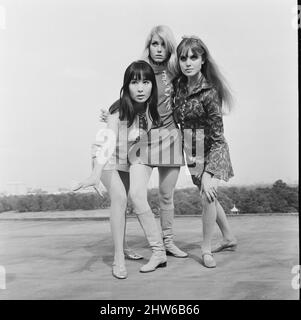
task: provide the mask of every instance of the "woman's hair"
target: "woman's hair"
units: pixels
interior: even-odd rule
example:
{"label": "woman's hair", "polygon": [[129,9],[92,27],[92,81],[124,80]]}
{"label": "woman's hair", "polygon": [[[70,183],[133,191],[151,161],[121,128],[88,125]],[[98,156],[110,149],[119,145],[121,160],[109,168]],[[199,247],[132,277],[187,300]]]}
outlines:
{"label": "woman's hair", "polygon": [[146,39],[145,46],[142,56],[142,59],[148,62],[150,61],[150,53],[149,49],[153,36],[156,35],[160,37],[163,40],[167,50],[167,70],[169,73],[172,79],[176,76],[178,72],[177,68],[176,47],[176,41],[173,34],[171,30],[168,26],[163,25],[160,25],[153,27],[150,32]]}
{"label": "woman's hair", "polygon": [[179,61],[181,56],[187,56],[190,48],[192,53],[198,56],[201,56],[204,61],[201,68],[201,73],[205,76],[206,80],[214,86],[218,93],[219,97],[223,103],[224,111],[231,111],[233,104],[233,98],[228,84],[226,80],[221,73],[217,65],[211,56],[208,49],[204,43],[201,39],[195,36],[185,37],[184,36],[177,48],[178,64],[178,70],[181,70],[179,65]]}
{"label": "woman's hair", "polygon": [[133,100],[131,99],[129,89],[129,85],[132,80],[147,80],[151,81],[152,85],[151,95],[150,96],[146,103],[148,103],[149,107],[149,115],[152,121],[156,125],[160,125],[160,118],[157,107],[158,99],[158,92],[155,75],[153,69],[146,61],[140,60],[132,63],[128,66],[125,72],[124,76],[123,85],[120,91],[120,99],[118,104],[114,104],[110,109],[111,114],[119,110],[119,120],[128,120],[128,127],[130,127],[133,123],[136,115],[133,104]]}

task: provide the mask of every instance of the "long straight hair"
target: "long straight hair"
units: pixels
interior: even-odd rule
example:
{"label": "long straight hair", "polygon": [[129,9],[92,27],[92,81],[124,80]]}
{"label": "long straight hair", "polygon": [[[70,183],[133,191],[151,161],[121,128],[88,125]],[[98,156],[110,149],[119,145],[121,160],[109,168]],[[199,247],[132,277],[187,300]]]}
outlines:
{"label": "long straight hair", "polygon": [[156,125],[160,125],[160,116],[158,112],[157,106],[158,100],[158,92],[155,75],[153,70],[151,66],[146,62],[142,60],[138,60],[130,64],[127,68],[125,72],[123,81],[123,85],[120,91],[120,101],[119,105],[114,105],[110,109],[110,113],[115,113],[113,112],[119,111],[119,120],[128,120],[128,127],[130,127],[133,123],[136,115],[133,104],[133,100],[130,96],[129,85],[132,80],[146,80],[151,81],[152,87],[151,94],[149,98],[145,103],[149,105],[149,116],[152,122]]}
{"label": "long straight hair", "polygon": [[167,70],[172,80],[177,74],[177,69],[176,46],[176,41],[174,36],[171,30],[168,26],[163,25],[159,25],[152,28],[146,39],[144,50],[142,55],[142,59],[145,61],[149,62],[151,61],[149,48],[153,37],[155,35],[159,36],[163,41],[166,47],[167,51]]}
{"label": "long straight hair", "polygon": [[198,56],[201,56],[204,62],[202,65],[201,70],[202,74],[205,76],[206,80],[214,86],[218,93],[219,97],[223,103],[223,112],[231,111],[233,106],[233,98],[228,84],[226,80],[219,70],[219,68],[210,54],[208,48],[201,39],[195,36],[185,37],[184,36],[177,48],[178,66],[179,73],[180,71],[179,59],[183,56],[187,56],[190,48],[192,53]]}

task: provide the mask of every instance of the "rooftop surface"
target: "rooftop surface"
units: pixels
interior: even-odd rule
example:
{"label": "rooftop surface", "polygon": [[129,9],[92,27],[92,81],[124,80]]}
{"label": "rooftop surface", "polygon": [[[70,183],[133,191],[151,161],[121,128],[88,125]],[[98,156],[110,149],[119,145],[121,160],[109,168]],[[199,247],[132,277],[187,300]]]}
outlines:
{"label": "rooftop surface", "polygon": [[[144,261],[126,261],[128,279],[118,280],[112,276],[111,267],[113,260],[113,246],[108,219],[101,220],[99,212],[95,218],[85,219],[80,216],[85,213],[77,212],[78,219],[68,220],[57,217],[54,221],[49,219],[29,220],[19,214],[20,220],[7,220],[1,213],[0,226],[0,265],[5,272],[5,289],[0,287],[0,300],[17,299],[75,299],[118,300],[122,299],[139,300],[145,299],[214,300],[234,299],[239,300],[299,299],[299,291],[293,288],[292,283],[296,274],[292,273],[293,267],[299,264],[299,223],[297,215],[268,216],[250,215],[229,216],[229,222],[239,242],[236,252],[221,252],[214,255],[218,266],[214,269],[208,269],[202,265],[201,256],[202,224],[201,217],[176,217],[174,226],[177,246],[189,253],[189,257],[185,259],[168,257],[167,267],[145,274],[139,273],[140,265],[145,264],[151,253],[141,228],[136,218],[129,218],[127,224],[127,237],[129,245],[145,257]],[[218,243],[221,238],[220,231],[216,228],[213,244]],[[107,218],[108,210],[101,215]],[[36,213],[36,219],[40,218]]]}

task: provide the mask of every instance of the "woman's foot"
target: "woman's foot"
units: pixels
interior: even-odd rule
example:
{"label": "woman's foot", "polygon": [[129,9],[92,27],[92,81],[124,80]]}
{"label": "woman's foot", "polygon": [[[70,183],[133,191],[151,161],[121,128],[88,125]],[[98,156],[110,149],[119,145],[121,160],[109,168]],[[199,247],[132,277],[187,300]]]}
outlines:
{"label": "woman's foot", "polygon": [[144,258],[143,256],[137,253],[132,249],[128,248],[125,248],[124,251],[124,255],[126,259],[133,260],[140,260]]}
{"label": "woman's foot", "polygon": [[162,268],[167,266],[167,262],[166,253],[164,252],[162,252],[158,251],[160,252],[153,252],[153,253],[148,263],[144,265],[140,268],[140,272],[145,273],[154,271],[158,268]]}
{"label": "woman's foot", "polygon": [[235,238],[231,238],[233,239],[225,239],[218,245],[212,250],[212,253],[214,253],[222,251],[235,251],[237,247],[237,239]]}
{"label": "woman's foot", "polygon": [[114,262],[112,266],[112,274],[115,278],[120,279],[126,279],[128,276],[127,271],[125,265],[126,264],[118,264]]}
{"label": "woman's foot", "polygon": [[126,271],[124,256],[122,255],[115,255],[114,257],[114,261],[112,265],[112,272],[113,276],[119,279],[126,279],[128,275],[127,274],[127,269]]}
{"label": "woman's foot", "polygon": [[211,252],[210,251],[206,251],[202,253],[202,257],[204,266],[208,268],[214,268],[216,267],[216,263]]}
{"label": "woman's foot", "polygon": [[180,249],[171,241],[167,243],[165,242],[166,255],[170,255],[179,258],[184,258],[188,257],[188,254]]}

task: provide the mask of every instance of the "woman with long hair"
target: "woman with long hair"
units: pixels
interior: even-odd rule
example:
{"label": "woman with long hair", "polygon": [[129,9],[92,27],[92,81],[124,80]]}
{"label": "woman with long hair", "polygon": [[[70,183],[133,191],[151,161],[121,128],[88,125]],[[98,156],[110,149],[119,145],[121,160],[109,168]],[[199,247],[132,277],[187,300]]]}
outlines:
{"label": "woman with long hair", "polygon": [[[146,62],[141,60],[132,63],[125,71],[123,85],[120,92],[120,98],[110,109],[110,114],[108,117],[108,125],[99,138],[100,142],[96,143],[95,151],[93,172],[89,178],[79,184],[74,190],[90,186],[96,186],[101,181],[109,192],[111,203],[110,212],[111,210],[110,220],[115,252],[112,273],[116,278],[123,279],[127,277],[127,273],[125,265],[124,256],[125,214],[127,202],[127,195],[129,188],[129,176],[128,149],[140,140],[141,136],[147,132],[153,124],[157,126],[160,122],[160,117],[157,108],[157,86],[154,73],[150,65]],[[142,215],[138,214],[139,221],[152,248],[153,255],[160,255],[161,259],[158,267],[162,267],[166,266],[166,257],[165,250],[160,233],[153,215]],[[143,266],[140,271],[147,272],[148,268]]]}
{"label": "woman with long hair", "polygon": [[176,42],[172,32],[168,26],[160,25],[153,27],[146,39],[145,45],[142,58],[151,65],[155,73],[158,90],[158,110],[161,120],[160,126],[153,125],[149,133],[149,137],[144,149],[142,141],[140,144],[141,152],[146,149],[151,156],[147,161],[136,161],[132,162],[130,170],[132,176],[142,177],[132,185],[131,183],[130,193],[134,204],[140,212],[151,211],[147,200],[147,185],[151,175],[153,168],[157,167],[159,175],[159,195],[160,221],[165,248],[168,255],[172,255],[179,258],[184,258],[189,255],[177,247],[174,242],[174,234],[173,230],[174,216],[174,207],[173,196],[181,165],[185,165],[181,148],[181,133],[173,118],[172,101],[172,81],[177,73]]}
{"label": "woman with long hair", "polygon": [[[204,266],[211,268],[217,266],[212,253],[224,250],[234,250],[238,243],[231,230],[224,211],[218,200],[217,193],[218,184],[220,180],[228,181],[234,175],[230,158],[228,145],[224,137],[223,120],[223,113],[232,109],[232,97],[225,80],[221,74],[208,49],[200,38],[193,36],[183,38],[177,48],[177,54],[179,75],[174,82],[174,102],[173,106],[175,118],[181,128],[184,147],[188,144],[185,140],[186,132],[191,132],[193,144],[186,154],[194,159],[195,165],[191,165],[189,169],[192,177],[193,183],[198,186],[203,206],[203,232],[202,255]],[[211,244],[216,221],[223,235],[223,242],[212,251]]]}
{"label": "woman with long hair", "polygon": [[[140,177],[135,179],[135,183],[131,183],[130,194],[136,211],[141,212],[151,212],[147,199],[147,187],[153,168],[157,167],[159,175],[159,194],[160,222],[166,253],[175,257],[181,258],[185,258],[189,255],[177,247],[174,242],[174,234],[173,230],[174,216],[174,207],[173,196],[181,165],[185,165],[181,145],[181,133],[173,118],[172,101],[172,81],[177,73],[176,42],[172,32],[169,27],[162,25],[154,26],[147,37],[143,53],[141,57],[151,65],[155,73],[158,90],[158,110],[161,120],[161,124],[152,126],[147,139],[139,142],[140,156],[137,160],[133,155],[138,147],[138,144],[129,155],[131,162],[131,177]],[[106,114],[105,110],[101,110],[100,121],[106,121]],[[154,261],[153,268],[157,265]]]}

